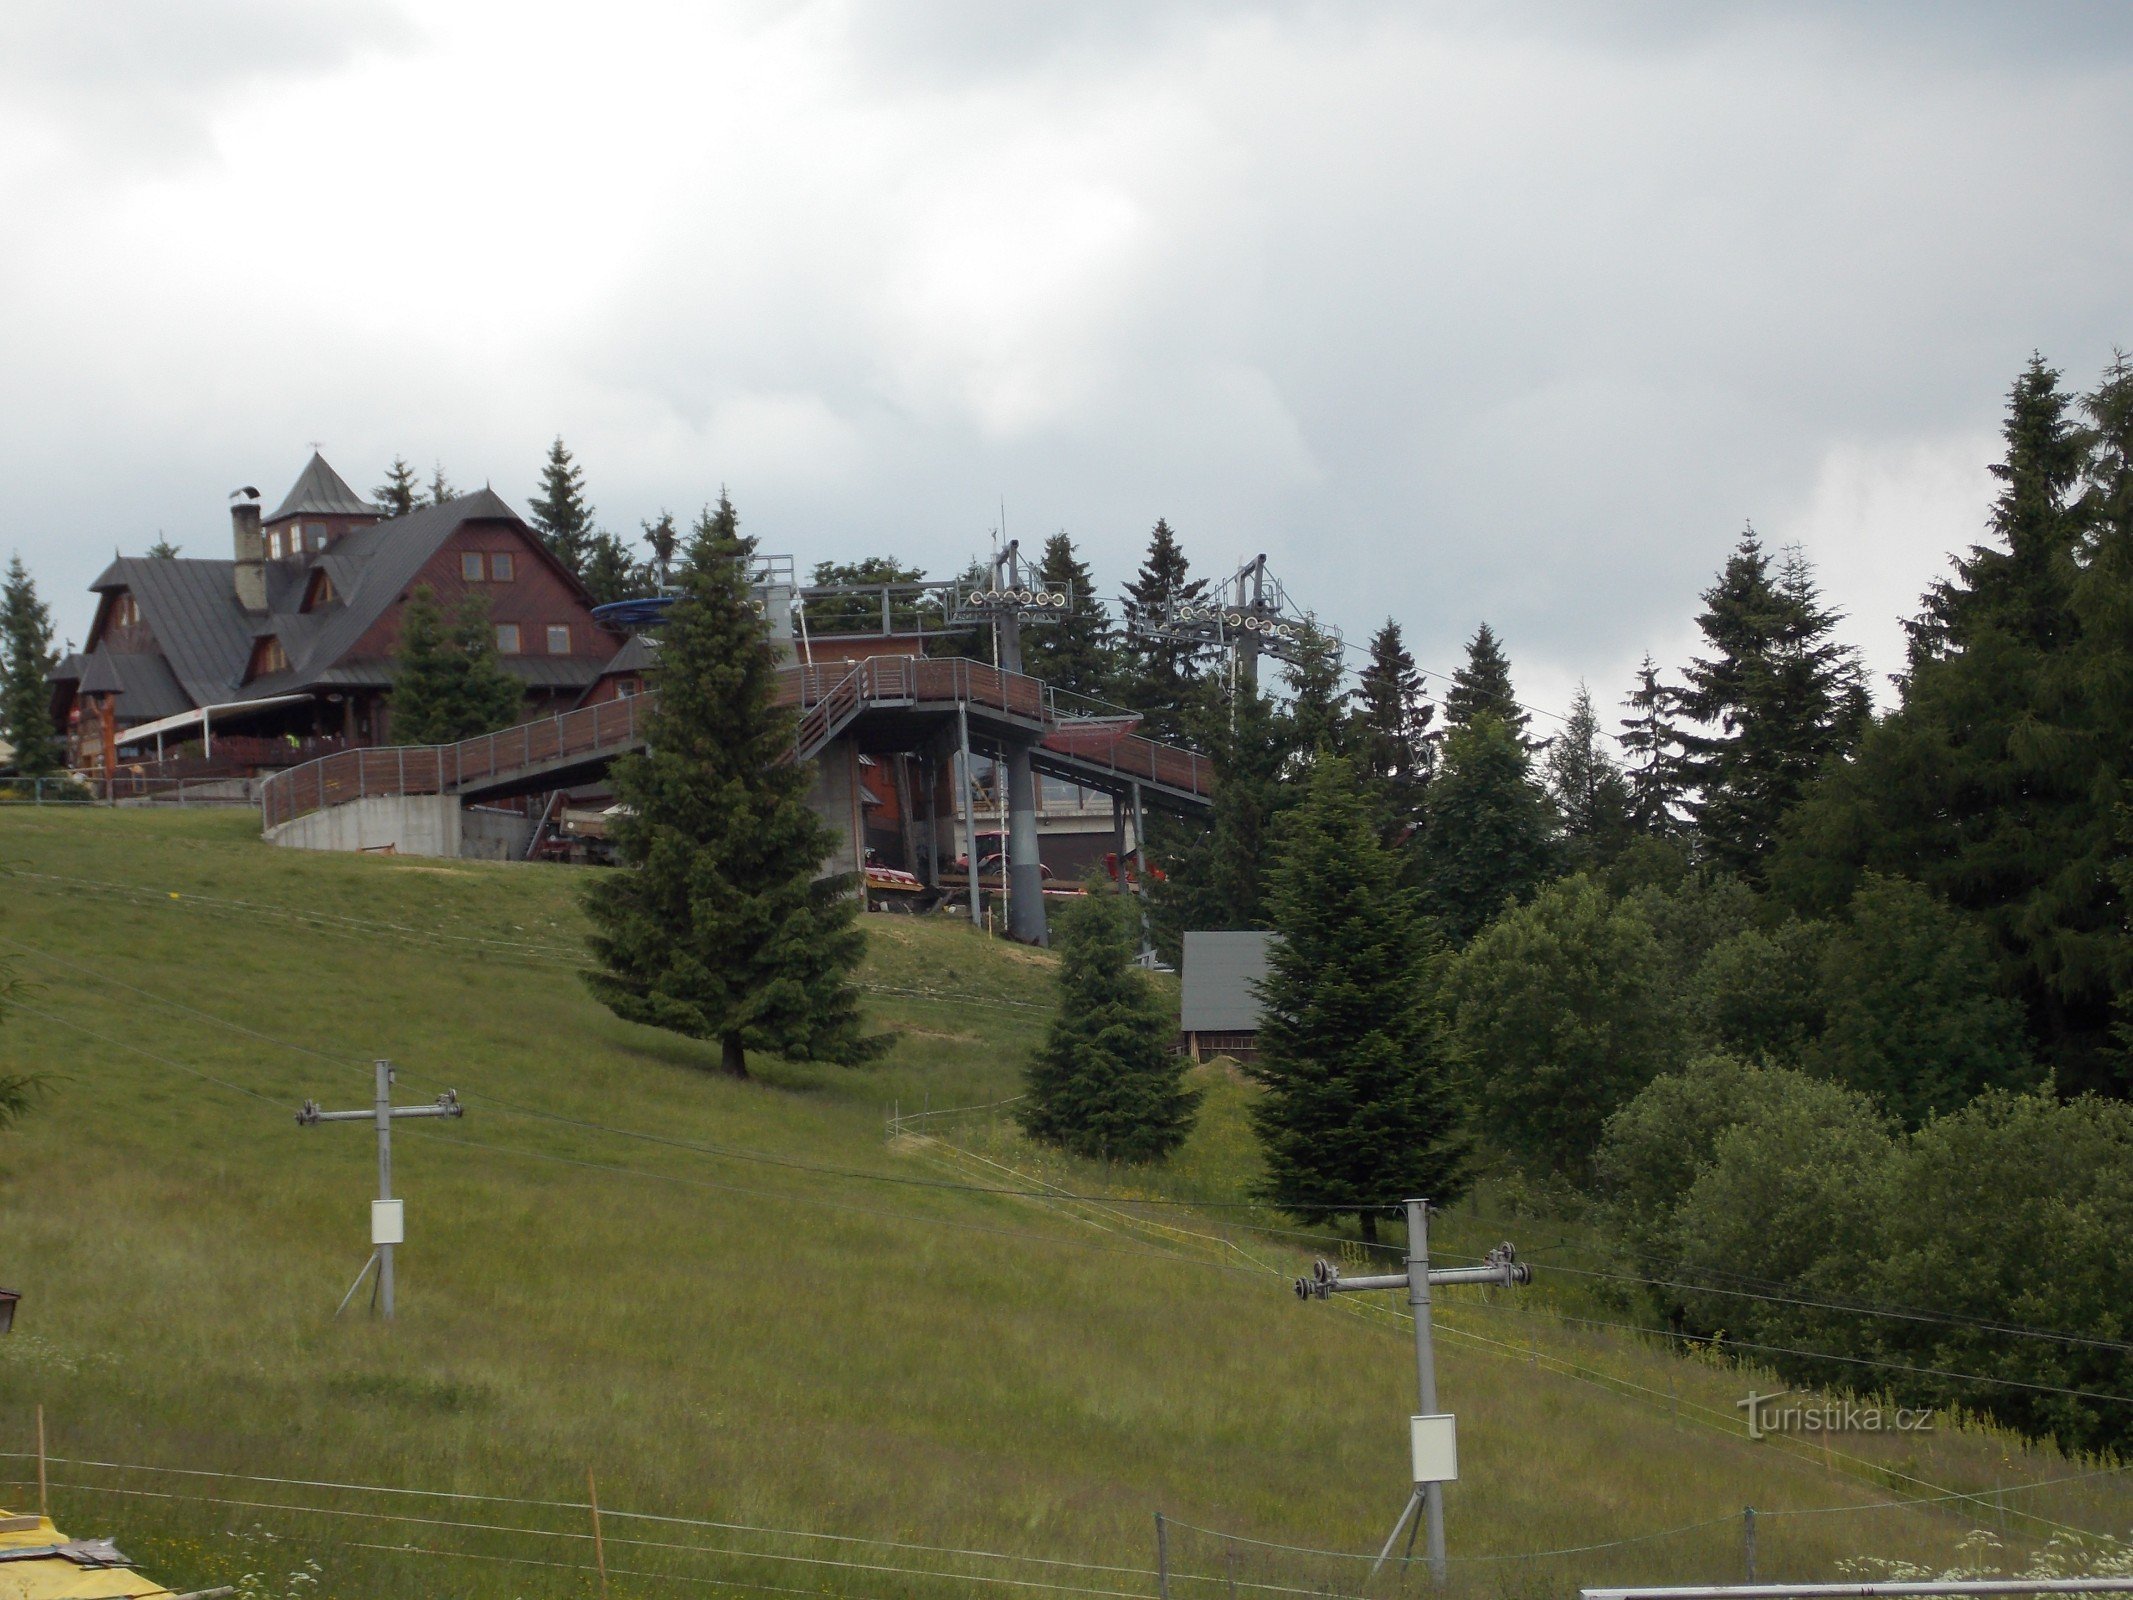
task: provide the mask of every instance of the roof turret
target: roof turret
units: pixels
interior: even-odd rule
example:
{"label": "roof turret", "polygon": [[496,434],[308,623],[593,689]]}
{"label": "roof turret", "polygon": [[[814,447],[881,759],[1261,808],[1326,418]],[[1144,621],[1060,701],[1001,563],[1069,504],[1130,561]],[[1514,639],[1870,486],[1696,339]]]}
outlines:
{"label": "roof turret", "polygon": [[301,475],[278,508],[264,520],[270,523],[301,514],[378,516],[379,508],[359,496],[316,450]]}

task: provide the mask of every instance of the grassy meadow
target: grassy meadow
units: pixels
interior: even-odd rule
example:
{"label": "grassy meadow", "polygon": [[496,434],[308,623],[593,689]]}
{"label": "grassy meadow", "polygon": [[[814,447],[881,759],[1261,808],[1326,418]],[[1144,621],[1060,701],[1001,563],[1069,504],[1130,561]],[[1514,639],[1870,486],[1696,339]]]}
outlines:
{"label": "grassy meadow", "polygon": [[[174,1588],[252,1579],[247,1593],[353,1597],[590,1595],[603,1558],[612,1594],[1153,1595],[1156,1512],[1169,1518],[1173,1595],[1361,1592],[1367,1564],[1269,1547],[1375,1551],[1404,1497],[1412,1373],[1408,1329],[1388,1303],[1298,1304],[1284,1281],[1313,1255],[1357,1248],[1278,1233],[1280,1219],[1240,1207],[1253,1173],[1246,1083],[1218,1062],[1193,1142],[1161,1172],[1113,1172],[1031,1150],[996,1104],[1013,1095],[1049,998],[1050,957],[990,941],[952,918],[870,917],[870,1010],[895,1047],[865,1071],[754,1061],[755,1082],[717,1077],[715,1049],[615,1021],[575,977],[581,929],[574,869],[305,854],[262,846],[249,813],[0,808],[0,957],[18,984],[0,1033],[0,1070],[51,1076],[39,1109],[0,1139],[0,1281],[23,1294],[15,1332],[0,1342],[0,1464],[10,1510],[35,1501],[35,1408],[47,1416],[53,1515],[70,1534],[107,1534]],[[1740,1578],[1743,1507],[1755,1506],[1761,1576],[1835,1579],[1853,1557],[1949,1565],[1996,1542],[2013,1561],[2065,1529],[2124,1532],[2132,1502],[2116,1475],[1946,1418],[1926,1434],[1747,1440],[1735,1400],[1779,1385],[1592,1322],[1637,1320],[1603,1282],[1545,1271],[1597,1259],[1583,1224],[1502,1218],[1502,1196],[1454,1208],[1438,1248],[1469,1257],[1508,1233],[1542,1272],[1533,1290],[1440,1293],[1440,1391],[1459,1416],[1462,1478],[1447,1494],[1454,1588],[1475,1595],[1570,1594],[1580,1583]],[[396,1324],[333,1309],[365,1260],[376,1147],[368,1126],[297,1127],[296,1105],[367,1106],[374,1057],[397,1063],[402,1104],[458,1089],[466,1117],[395,1128],[395,1188],[408,1202]],[[1427,1585],[1393,1570],[1370,1593]],[[604,1509],[596,1558],[587,1474]]]}

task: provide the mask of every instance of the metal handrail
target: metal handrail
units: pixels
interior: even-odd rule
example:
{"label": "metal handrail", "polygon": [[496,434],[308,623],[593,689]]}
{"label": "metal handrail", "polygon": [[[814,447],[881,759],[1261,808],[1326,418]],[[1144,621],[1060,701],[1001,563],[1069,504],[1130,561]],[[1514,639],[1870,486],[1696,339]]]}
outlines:
{"label": "metal handrail", "polygon": [[[1046,730],[1039,741],[1059,754],[1130,780],[1154,783],[1204,797],[1212,791],[1212,770],[1204,756],[1130,732],[1119,732],[1101,753],[1049,745],[1061,723],[1087,720],[1085,714],[1065,710],[1059,692],[1037,678],[960,657],[885,656],[781,668],[776,699],[800,708],[793,758],[808,759],[871,700],[976,704],[1027,720]],[[268,828],[335,804],[375,795],[447,793],[547,761],[629,747],[636,742],[641,710],[653,697],[642,695],[598,702],[449,745],[392,747],[390,762],[378,746],[335,752],[268,776],[259,788],[263,825]]]}

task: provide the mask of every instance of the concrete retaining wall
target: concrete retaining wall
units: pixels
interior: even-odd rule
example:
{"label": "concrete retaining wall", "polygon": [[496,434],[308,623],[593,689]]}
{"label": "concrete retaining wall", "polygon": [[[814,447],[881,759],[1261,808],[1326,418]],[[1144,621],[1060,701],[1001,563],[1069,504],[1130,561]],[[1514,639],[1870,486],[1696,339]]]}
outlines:
{"label": "concrete retaining wall", "polygon": [[526,816],[485,808],[464,808],[454,796],[371,796],[308,814],[265,831],[267,842],[286,847],[338,851],[381,851],[432,858],[523,859],[534,825]]}

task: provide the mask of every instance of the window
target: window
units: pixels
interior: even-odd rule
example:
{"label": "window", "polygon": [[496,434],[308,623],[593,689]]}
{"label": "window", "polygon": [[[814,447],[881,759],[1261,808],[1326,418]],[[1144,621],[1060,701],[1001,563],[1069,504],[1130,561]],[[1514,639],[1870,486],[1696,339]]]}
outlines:
{"label": "window", "polygon": [[508,582],[514,579],[514,560],[510,553],[499,552],[491,554],[489,558],[489,573],[492,580],[498,582]]}
{"label": "window", "polygon": [[277,529],[268,534],[267,541],[267,553],[270,559],[280,559],[282,538],[281,531]]}
{"label": "window", "polygon": [[468,552],[461,555],[461,575],[464,582],[480,582],[483,578],[483,556],[477,552]]}
{"label": "window", "polygon": [[501,654],[514,655],[520,653],[520,627],[514,623],[500,623],[495,625],[496,647]]}
{"label": "window", "polygon": [[270,637],[264,643],[260,653],[259,673],[272,673],[288,670],[289,660],[282,642],[276,637]]}
{"label": "window", "polygon": [[309,530],[311,549],[315,551],[322,551],[327,547],[328,537],[326,526],[322,524],[313,524]]}
{"label": "window", "polygon": [[632,698],[638,693],[638,682],[634,679],[625,678],[618,681],[616,686],[618,698]]}
{"label": "window", "polygon": [[568,625],[551,625],[546,628],[547,650],[550,655],[568,655],[571,649],[571,631]]}

